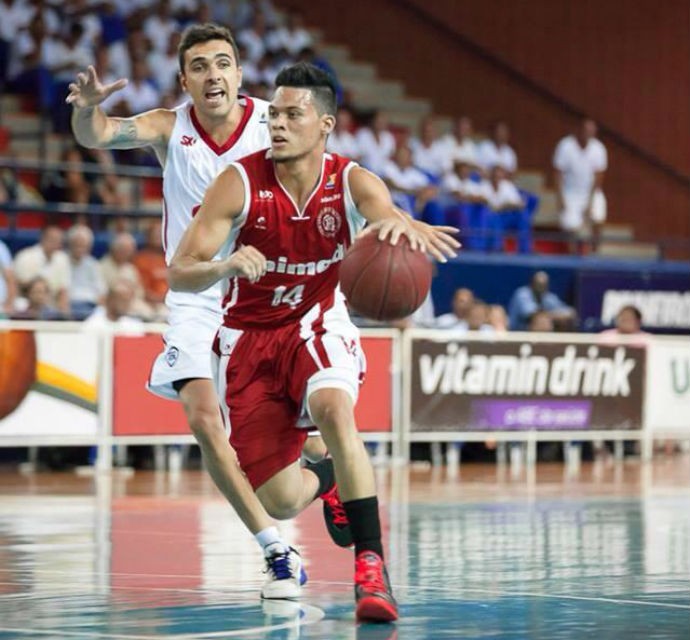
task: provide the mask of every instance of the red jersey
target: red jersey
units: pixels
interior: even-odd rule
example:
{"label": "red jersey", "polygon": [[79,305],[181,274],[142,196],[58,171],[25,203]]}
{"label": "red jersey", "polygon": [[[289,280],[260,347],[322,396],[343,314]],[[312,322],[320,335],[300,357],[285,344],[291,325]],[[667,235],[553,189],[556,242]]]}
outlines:
{"label": "red jersey", "polygon": [[228,253],[239,246],[252,245],[267,258],[267,273],[255,283],[237,277],[230,279],[223,304],[225,326],[239,329],[270,328],[298,321],[317,303],[322,303],[321,311],[332,306],[336,295],[340,296],[338,285],[339,264],[358,231],[364,226],[365,221],[356,208],[349,189],[348,173],[355,164],[348,159],[334,154],[324,154],[320,179],[301,211],[277,178],[269,149],[245,157],[232,165],[238,169],[245,186],[245,204],[243,212],[235,222],[226,246]]}

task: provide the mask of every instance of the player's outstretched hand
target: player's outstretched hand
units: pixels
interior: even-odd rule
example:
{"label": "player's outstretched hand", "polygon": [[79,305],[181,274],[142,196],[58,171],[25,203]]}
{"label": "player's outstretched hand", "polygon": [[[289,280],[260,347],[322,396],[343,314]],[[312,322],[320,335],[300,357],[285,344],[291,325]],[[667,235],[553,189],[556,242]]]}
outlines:
{"label": "player's outstretched hand", "polygon": [[461,245],[459,241],[452,236],[459,233],[459,229],[451,226],[434,226],[417,220],[413,220],[409,222],[423,238],[429,254],[441,262],[446,262],[448,257],[455,257]]}
{"label": "player's outstretched hand", "polygon": [[125,87],[127,83],[127,79],[120,79],[110,84],[105,85],[101,83],[93,66],[89,65],[86,71],[77,74],[76,82],[69,84],[69,93],[65,102],[80,108],[91,107],[98,105],[113,93]]}
{"label": "player's outstretched hand", "polygon": [[413,250],[426,251],[426,244],[422,235],[404,218],[393,217],[384,219],[367,226],[359,235],[364,235],[370,233],[376,233],[379,240],[383,242],[388,239],[391,245],[396,245],[401,235],[403,235],[407,237]]}
{"label": "player's outstretched hand", "polygon": [[252,246],[246,245],[239,248],[226,259],[227,273],[227,277],[242,277],[246,278],[253,283],[257,282],[266,272],[266,258],[262,253]]}

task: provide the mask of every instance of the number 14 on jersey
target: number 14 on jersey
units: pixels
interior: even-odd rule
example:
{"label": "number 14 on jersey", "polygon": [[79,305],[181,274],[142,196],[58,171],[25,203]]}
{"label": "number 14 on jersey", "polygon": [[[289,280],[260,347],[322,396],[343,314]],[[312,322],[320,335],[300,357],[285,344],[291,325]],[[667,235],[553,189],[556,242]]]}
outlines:
{"label": "number 14 on jersey", "polygon": [[303,294],[305,285],[298,285],[290,289],[287,287],[282,285],[275,288],[271,306],[277,306],[283,303],[288,304],[293,309],[301,303],[303,299]]}

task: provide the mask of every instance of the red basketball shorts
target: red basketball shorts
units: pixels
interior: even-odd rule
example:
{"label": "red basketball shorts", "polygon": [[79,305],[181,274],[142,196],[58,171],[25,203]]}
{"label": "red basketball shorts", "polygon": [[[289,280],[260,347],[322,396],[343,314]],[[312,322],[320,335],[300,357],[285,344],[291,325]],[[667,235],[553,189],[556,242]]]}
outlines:
{"label": "red basketball shorts", "polygon": [[274,328],[242,330],[221,326],[214,347],[217,388],[226,427],[230,434],[229,440],[236,452],[241,466],[253,488],[259,487],[279,471],[299,459],[308,430],[315,425],[308,415],[308,397],[316,391],[325,388],[338,388],[346,391],[355,403],[366,365],[359,339],[359,330],[352,324],[343,303],[337,304],[324,312],[317,303],[299,322]]}

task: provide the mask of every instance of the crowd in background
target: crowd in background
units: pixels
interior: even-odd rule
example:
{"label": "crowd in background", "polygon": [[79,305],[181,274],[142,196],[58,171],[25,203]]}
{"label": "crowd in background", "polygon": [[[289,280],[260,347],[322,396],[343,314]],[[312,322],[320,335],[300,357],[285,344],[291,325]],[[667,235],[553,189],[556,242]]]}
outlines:
{"label": "crowd in background", "polygon": [[[216,21],[230,26],[237,40],[243,72],[242,92],[268,100],[277,71],[296,60],[307,60],[334,73],[319,51],[299,12],[278,13],[269,0],[216,2],[203,0],[0,0],[0,87],[9,92],[30,94],[44,113],[50,114],[54,131],[66,133],[61,161],[71,164],[61,170],[43,173],[39,185],[40,197],[47,202],[68,202],[85,205],[102,204],[124,213],[110,221],[108,251],[99,261],[93,256],[94,234],[81,215],[65,232],[58,226],[43,228],[39,243],[12,256],[0,243],[0,304],[6,316],[41,319],[130,318],[147,321],[164,319],[165,267],[160,239],[160,225],[149,221],[133,230],[131,219],[124,214],[133,203],[127,181],[117,177],[116,165],[157,163],[153,155],[139,150],[114,153],[77,147],[69,134],[69,108],[64,101],[68,84],[91,63],[105,84],[126,76],[130,81],[125,88],[109,97],[102,106],[109,115],[126,116],[160,106],[172,108],[186,100],[177,78],[179,67],[177,49],[182,29],[191,22]],[[494,122],[485,138],[476,134],[471,117],[457,117],[450,131],[440,136],[434,116],[424,118],[415,133],[390,125],[384,111],[364,112],[348,97],[347,89],[339,88],[340,105],[336,129],[329,139],[328,149],[355,159],[382,177],[399,207],[433,224],[452,224],[462,229],[464,249],[502,251],[506,232],[515,232],[519,252],[531,251],[531,220],[538,202],[534,195],[518,188],[514,180],[519,164],[507,121]],[[608,160],[591,121],[584,121],[577,133],[560,141],[553,158],[559,185],[558,196],[569,230],[578,230],[586,217],[600,222],[606,214],[600,180]],[[458,329],[494,330],[525,329],[531,320],[522,315],[476,301],[468,304],[458,290],[460,315],[435,317],[431,299],[409,323]],[[0,202],[19,198],[20,186],[9,172],[0,173]],[[78,163],[91,161],[101,168],[98,174],[85,173]],[[557,328],[574,327],[574,323],[555,322]]]}

